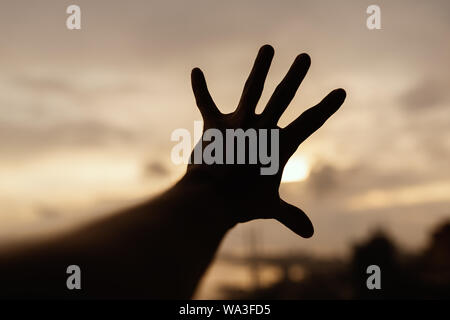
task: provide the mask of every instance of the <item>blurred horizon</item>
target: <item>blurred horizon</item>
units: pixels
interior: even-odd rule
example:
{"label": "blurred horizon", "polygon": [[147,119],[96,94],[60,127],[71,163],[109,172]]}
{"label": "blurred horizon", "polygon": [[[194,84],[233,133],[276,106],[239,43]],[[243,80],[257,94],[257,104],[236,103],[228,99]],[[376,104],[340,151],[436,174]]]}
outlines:
{"label": "blurred horizon", "polygon": [[303,209],[316,227],[313,239],[303,240],[274,221],[256,221],[239,226],[230,232],[221,247],[219,255],[248,252],[249,238],[256,237],[260,255],[297,251],[319,256],[346,256],[350,244],[381,228],[408,250],[419,250],[425,245],[427,233],[450,214],[450,73],[450,2],[442,0],[424,1],[376,1],[381,8],[382,30],[366,29],[366,9],[372,1],[254,1],[211,2],[206,0],[182,1],[77,1],[82,13],[82,30],[72,31],[65,28],[66,9],[73,1],[44,0],[37,2],[19,0],[0,4],[0,192],[0,245],[37,233],[44,234],[85,222],[161,192],[182,176],[185,169],[170,162],[170,133],[177,128],[193,129],[193,122],[200,119],[190,87],[190,70],[198,66],[204,71],[212,95],[222,112],[231,112],[236,106],[243,86],[259,47],[267,43],[275,47],[275,57],[257,111],[261,110],[297,54],[305,52],[311,56],[312,65],[295,98],[281,119],[280,126],[285,126],[307,108],[316,104],[331,90],[341,87],[347,91],[347,99],[341,109],[317,132],[301,145],[290,166],[279,192],[283,199]]}

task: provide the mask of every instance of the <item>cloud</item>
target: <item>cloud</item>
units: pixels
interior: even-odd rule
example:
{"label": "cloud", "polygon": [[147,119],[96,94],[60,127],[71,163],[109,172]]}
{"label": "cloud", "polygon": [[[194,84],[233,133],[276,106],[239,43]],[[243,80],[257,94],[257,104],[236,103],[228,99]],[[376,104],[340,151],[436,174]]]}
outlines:
{"label": "cloud", "polygon": [[329,164],[322,164],[312,169],[307,181],[308,185],[308,189],[309,187],[315,195],[320,195],[322,196],[328,194],[338,187],[339,183],[338,170],[333,166]]}
{"label": "cloud", "polygon": [[94,72],[68,74],[56,72],[52,74],[50,71],[45,72],[41,70],[39,73],[19,73],[11,76],[8,80],[11,84],[19,89],[23,93],[31,92],[34,93],[54,95],[66,95],[70,98],[82,98],[89,99],[106,96],[114,94],[135,94],[140,92],[144,89],[141,82],[136,79],[131,80],[128,74],[126,75],[111,71],[107,76],[95,74]]}
{"label": "cloud", "polygon": [[312,169],[308,178],[302,186],[315,197],[336,196],[344,199],[359,194],[376,190],[386,190],[403,189],[414,186],[431,185],[443,180],[447,181],[450,177],[444,173],[436,174],[431,174],[427,171],[420,171],[414,172],[406,167],[403,169],[383,169],[364,163],[356,164],[347,168],[340,168],[329,162],[318,162]]}
{"label": "cloud", "polygon": [[154,161],[147,163],[144,167],[144,175],[147,176],[155,176],[153,175],[160,176],[166,176],[169,174],[169,170],[161,163],[156,161]]}
{"label": "cloud", "polygon": [[36,213],[40,218],[45,219],[53,219],[61,217],[61,213],[55,208],[45,206],[41,207],[36,209]]}
{"label": "cloud", "polygon": [[92,120],[57,123],[52,125],[42,126],[24,126],[5,123],[0,126],[0,141],[3,146],[10,146],[16,148],[22,147],[27,148],[35,146],[42,148],[57,147],[62,145],[69,146],[93,146],[106,145],[112,143],[121,143],[128,142],[136,138],[134,132],[129,129],[124,128],[103,122]]}
{"label": "cloud", "polygon": [[433,79],[424,79],[426,80],[421,80],[408,90],[400,96],[399,100],[401,105],[408,110],[420,111],[432,109],[436,107],[440,107],[444,105],[450,101],[449,88],[442,83],[444,82]]}

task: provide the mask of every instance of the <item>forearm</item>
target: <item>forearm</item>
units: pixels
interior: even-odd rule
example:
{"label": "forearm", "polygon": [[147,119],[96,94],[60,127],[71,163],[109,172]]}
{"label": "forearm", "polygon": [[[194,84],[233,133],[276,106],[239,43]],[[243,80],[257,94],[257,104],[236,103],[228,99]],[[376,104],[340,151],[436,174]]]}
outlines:
{"label": "forearm", "polygon": [[[66,235],[64,237],[12,252],[1,259],[2,295],[8,295],[54,297],[140,297],[163,298],[187,298],[191,296],[197,284],[213,257],[224,235],[232,225],[227,224],[223,218],[226,213],[220,210],[226,210],[219,193],[212,189],[206,180],[189,177],[185,177],[171,189],[152,200]],[[82,271],[82,289],[70,291],[66,288],[66,267],[72,264],[79,265]],[[210,206],[214,203],[214,209]]]}

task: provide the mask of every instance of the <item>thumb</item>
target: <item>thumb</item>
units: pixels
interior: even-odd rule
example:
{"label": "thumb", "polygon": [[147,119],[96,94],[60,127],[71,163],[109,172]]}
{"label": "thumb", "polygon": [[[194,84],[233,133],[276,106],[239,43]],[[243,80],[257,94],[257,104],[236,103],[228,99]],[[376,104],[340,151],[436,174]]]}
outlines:
{"label": "thumb", "polygon": [[276,219],[295,233],[300,236],[304,238],[309,238],[313,235],[314,231],[313,225],[310,220],[304,212],[300,209],[280,199],[280,204],[279,211],[277,214]]}

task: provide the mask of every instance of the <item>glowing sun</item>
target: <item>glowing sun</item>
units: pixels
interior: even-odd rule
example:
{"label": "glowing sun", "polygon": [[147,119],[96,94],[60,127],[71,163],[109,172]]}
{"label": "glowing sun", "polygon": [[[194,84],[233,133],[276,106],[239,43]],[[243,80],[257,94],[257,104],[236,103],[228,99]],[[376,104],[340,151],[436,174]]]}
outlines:
{"label": "glowing sun", "polygon": [[284,169],[281,182],[293,182],[305,180],[308,176],[309,172],[309,166],[307,162],[304,157],[298,156],[293,156],[287,163]]}

